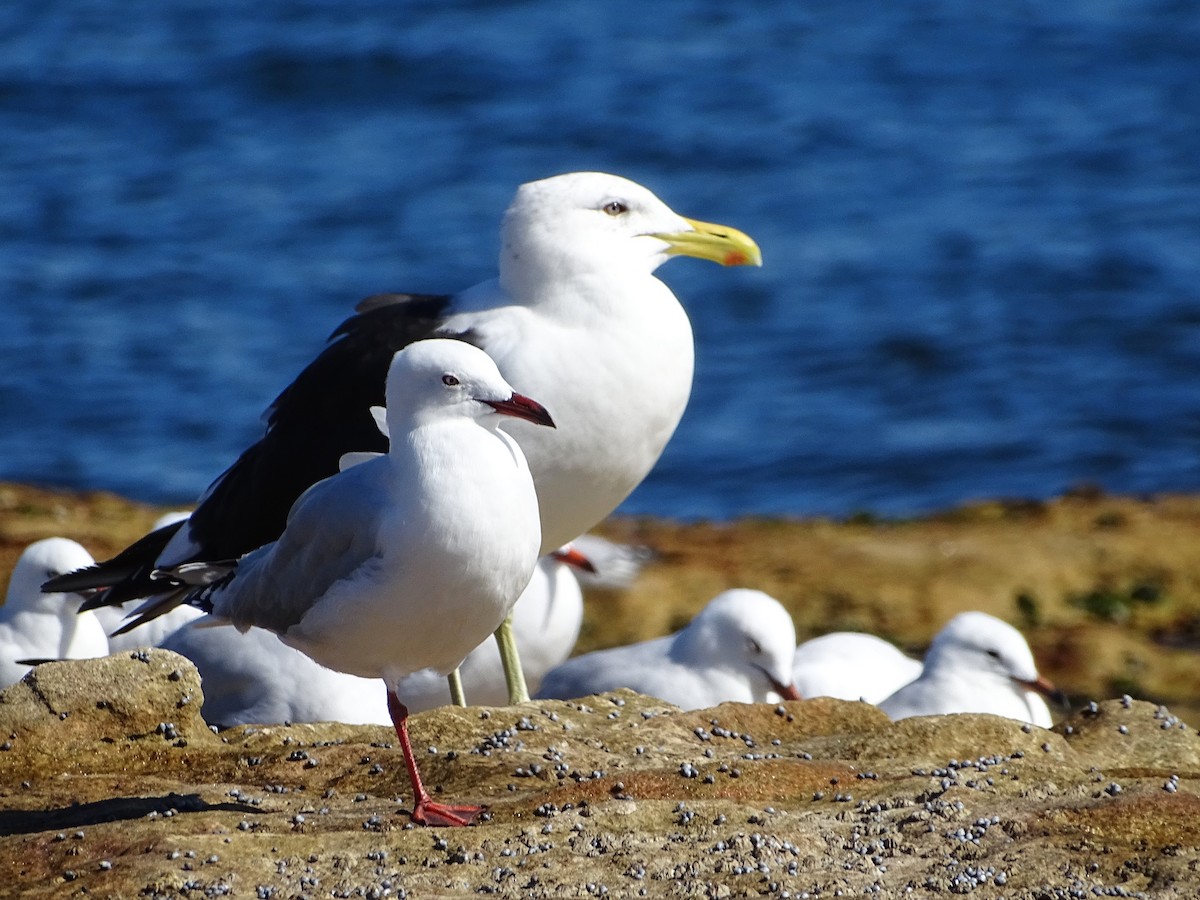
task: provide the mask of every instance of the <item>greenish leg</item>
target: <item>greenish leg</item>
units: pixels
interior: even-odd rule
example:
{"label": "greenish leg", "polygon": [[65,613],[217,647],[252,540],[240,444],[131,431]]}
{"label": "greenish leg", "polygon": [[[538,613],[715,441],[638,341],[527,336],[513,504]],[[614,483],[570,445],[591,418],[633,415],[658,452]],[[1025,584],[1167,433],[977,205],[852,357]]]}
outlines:
{"label": "greenish leg", "polygon": [[524,675],[521,666],[512,625],[512,617],[510,612],[495,633],[496,639],[504,672],[509,704],[516,704],[526,702],[530,699]]}
{"label": "greenish leg", "polygon": [[466,707],[466,700],[463,688],[460,670],[456,667],[447,677],[452,704],[461,707]]}

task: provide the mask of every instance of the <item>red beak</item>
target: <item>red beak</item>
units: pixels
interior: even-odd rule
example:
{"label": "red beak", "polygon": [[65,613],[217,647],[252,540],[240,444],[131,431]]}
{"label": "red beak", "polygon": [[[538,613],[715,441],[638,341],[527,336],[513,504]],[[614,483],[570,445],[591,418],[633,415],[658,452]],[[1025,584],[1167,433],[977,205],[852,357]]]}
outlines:
{"label": "red beak", "polygon": [[596,570],[594,564],[587,557],[572,546],[568,545],[549,554],[557,560],[585,572],[592,574],[596,574]]}
{"label": "red beak", "polygon": [[783,684],[776,679],[764,668],[756,665],[763,673],[770,683],[773,690],[780,695],[783,700],[800,700],[804,699],[793,682],[787,684]]}
{"label": "red beak", "polygon": [[1054,684],[1044,677],[1039,675],[1038,679],[1031,681],[1016,679],[1017,683],[1028,689],[1035,691],[1057,704],[1065,707],[1069,706],[1066,694],[1054,686]]}
{"label": "red beak", "polygon": [[785,700],[801,700],[803,699],[797,687],[793,683],[785,686],[781,685],[774,685],[776,692],[780,694],[781,698]]}
{"label": "red beak", "polygon": [[556,427],[547,410],[540,404],[530,398],[514,392],[508,400],[481,400],[503,415],[508,415],[552,428]]}

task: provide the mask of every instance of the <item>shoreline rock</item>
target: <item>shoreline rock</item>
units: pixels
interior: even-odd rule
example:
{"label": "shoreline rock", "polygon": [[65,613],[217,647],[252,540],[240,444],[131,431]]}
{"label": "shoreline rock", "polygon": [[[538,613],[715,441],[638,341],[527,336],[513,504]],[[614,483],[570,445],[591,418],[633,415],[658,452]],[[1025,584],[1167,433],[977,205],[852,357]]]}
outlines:
{"label": "shoreline rock", "polygon": [[[1111,497],[1088,492],[1041,503],[986,503],[906,522],[750,519],[718,524],[617,518],[601,530],[609,538],[653,546],[658,556],[627,593],[590,595],[578,653],[676,629],[717,592],[733,585],[766,589],[789,607],[801,636],[864,627],[917,652],[952,612],[980,608],[1022,627],[1044,672],[1074,695],[1076,708],[1049,732],[982,715],[889,722],[870,706],[823,699],[686,712],[625,691],[572,703],[537,702],[510,709],[440,709],[413,717],[413,740],[431,747],[422,770],[449,797],[489,803],[491,820],[471,829],[407,829],[409,788],[391,729],[322,724],[210,730],[199,716],[202,689],[189,662],[160,651],[44,666],[0,696],[0,885],[13,897],[311,897],[544,896],[813,897],[971,894],[978,897],[1195,896],[1200,883],[1200,746],[1192,723],[1200,717],[1200,496]],[[7,571],[27,542],[55,534],[74,537],[100,557],[140,536],[161,510],[105,494],[75,494],[0,483],[0,570]]]}
{"label": "shoreline rock", "polygon": [[323,896],[670,896],[691,897],[973,894],[982,897],[1193,895],[1200,861],[1200,735],[1162,709],[1143,702],[1114,700],[1079,710],[1051,732],[990,716],[943,716],[892,723],[869,705],[822,699],[767,705],[730,704],[689,713],[628,691],[506,708],[438,709],[412,718],[414,741],[432,748],[422,762],[435,791],[490,805],[490,820],[468,829],[406,828],[409,787],[390,728],[325,724],[234,728],[214,735],[199,717],[199,676],[183,657],[157,650],[41,666],[0,698],[0,882],[21,897]]}

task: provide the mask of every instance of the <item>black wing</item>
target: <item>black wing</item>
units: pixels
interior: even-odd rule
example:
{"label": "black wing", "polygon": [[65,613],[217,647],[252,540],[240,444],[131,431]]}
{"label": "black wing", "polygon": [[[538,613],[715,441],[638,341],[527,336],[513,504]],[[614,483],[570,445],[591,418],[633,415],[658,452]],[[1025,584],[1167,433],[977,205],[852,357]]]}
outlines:
{"label": "black wing", "polygon": [[350,451],[387,451],[387,440],[379,432],[369,407],[383,404],[387,371],[394,353],[410,343],[434,335],[451,301],[448,296],[420,295],[381,295],[360,303],[361,312],[343,322],[333,333],[326,347],[276,399],[270,408],[266,433],[215,481],[201,505],[192,513],[190,538],[201,547],[196,559],[232,559],[279,538],[292,504],[313,483],[337,473],[340,456]]}
{"label": "black wing", "polygon": [[[141,570],[157,559],[170,540],[183,524],[187,520],[175,522],[149,533],[138,540],[110,560],[54,577],[41,585],[44,592],[80,592],[136,580]],[[135,593],[134,597],[145,595]],[[114,603],[125,602],[116,599]]]}
{"label": "black wing", "polygon": [[[292,504],[311,484],[337,473],[340,457],[349,451],[387,451],[387,441],[377,428],[369,407],[383,405],[387,369],[395,352],[415,341],[438,335],[470,340],[470,335],[438,334],[452,298],[446,295],[382,294],[367,299],[357,306],[358,313],[340,324],[323,350],[271,404],[265,436],[246,450],[212,485],[188,521],[189,537],[199,550],[187,561],[233,560],[280,537]],[[170,535],[158,540],[166,528],[148,535],[111,560],[47,583],[47,590],[65,580],[73,589],[108,588],[105,594],[91,599],[89,606],[111,605],[162,592],[173,585],[149,577]]]}

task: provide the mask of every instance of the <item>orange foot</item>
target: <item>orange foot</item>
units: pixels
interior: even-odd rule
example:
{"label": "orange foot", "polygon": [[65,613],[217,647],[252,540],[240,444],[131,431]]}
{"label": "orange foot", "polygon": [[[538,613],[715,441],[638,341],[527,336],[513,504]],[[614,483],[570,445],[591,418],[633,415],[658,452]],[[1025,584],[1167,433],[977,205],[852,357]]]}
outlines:
{"label": "orange foot", "polygon": [[426,826],[453,827],[470,825],[484,811],[485,807],[468,805],[451,805],[438,803],[431,800],[426,800],[415,805],[411,818],[414,823]]}

